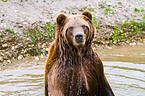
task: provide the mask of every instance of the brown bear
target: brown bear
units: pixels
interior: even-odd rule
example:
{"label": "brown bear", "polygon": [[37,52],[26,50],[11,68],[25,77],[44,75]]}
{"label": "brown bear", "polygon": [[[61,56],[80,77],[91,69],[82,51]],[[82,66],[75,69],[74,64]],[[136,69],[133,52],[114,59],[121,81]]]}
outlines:
{"label": "brown bear", "polygon": [[55,39],[51,46],[50,47],[49,54],[45,68],[45,96],[114,96],[113,92],[104,74],[104,71],[102,62],[98,56],[93,50],[91,44],[92,46],[92,41],[94,37],[95,32],[95,28],[92,21],[92,15],[89,11],[85,11],[81,14],[83,15],[78,15],[66,16],[62,14],[59,15],[56,19],[56,28]]}

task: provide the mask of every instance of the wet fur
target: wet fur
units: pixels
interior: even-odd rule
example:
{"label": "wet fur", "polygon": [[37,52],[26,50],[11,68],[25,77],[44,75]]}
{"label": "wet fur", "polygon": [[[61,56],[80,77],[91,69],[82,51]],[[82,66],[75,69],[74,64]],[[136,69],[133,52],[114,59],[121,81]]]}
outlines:
{"label": "wet fur", "polygon": [[[104,74],[104,71],[102,62],[98,56],[93,50],[91,46],[95,31],[95,29],[92,22],[89,18],[93,18],[91,16],[86,10],[81,17],[84,18],[89,23],[91,27],[85,44],[81,51],[81,56],[78,52],[74,45],[70,44],[66,38],[62,35],[63,26],[65,25],[66,21],[58,22],[58,24],[56,24],[56,35],[55,39],[50,48],[49,53],[49,57],[48,57],[45,69],[45,96],[78,96],[114,96],[114,95]],[[66,18],[65,17],[60,15],[61,16],[56,19],[62,19],[66,20]],[[90,15],[84,16],[86,14]]]}

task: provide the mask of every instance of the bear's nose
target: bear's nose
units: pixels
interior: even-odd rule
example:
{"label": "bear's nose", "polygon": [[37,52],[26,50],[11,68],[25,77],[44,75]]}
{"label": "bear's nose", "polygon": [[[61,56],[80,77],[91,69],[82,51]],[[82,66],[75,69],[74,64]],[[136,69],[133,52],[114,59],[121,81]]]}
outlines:
{"label": "bear's nose", "polygon": [[77,34],[76,33],[75,38],[78,43],[83,41],[83,34]]}

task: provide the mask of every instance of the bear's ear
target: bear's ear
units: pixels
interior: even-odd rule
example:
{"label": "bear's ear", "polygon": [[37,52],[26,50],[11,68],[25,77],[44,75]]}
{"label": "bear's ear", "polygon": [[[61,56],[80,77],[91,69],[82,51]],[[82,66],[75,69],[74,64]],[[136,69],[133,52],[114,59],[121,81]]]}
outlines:
{"label": "bear's ear", "polygon": [[63,14],[59,14],[56,19],[57,24],[60,25],[63,23],[66,18],[67,17]]}
{"label": "bear's ear", "polygon": [[92,16],[91,12],[86,10],[87,11],[85,11],[81,14],[86,16],[91,20],[92,20]]}

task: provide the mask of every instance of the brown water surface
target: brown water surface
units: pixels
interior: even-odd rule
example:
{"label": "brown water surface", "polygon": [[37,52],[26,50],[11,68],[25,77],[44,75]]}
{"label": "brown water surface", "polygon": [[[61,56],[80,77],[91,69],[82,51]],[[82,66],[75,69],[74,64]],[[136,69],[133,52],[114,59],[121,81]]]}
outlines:
{"label": "brown water surface", "polygon": [[[144,96],[145,92],[145,48],[144,44],[139,46],[128,46],[116,47],[118,46],[113,47],[109,47],[109,49],[100,49],[96,50],[97,52],[100,56],[103,61],[104,65],[105,73],[110,84],[116,96]],[[45,64],[47,57],[40,58],[39,60],[34,59],[34,57],[30,57],[26,59],[23,59],[25,60],[15,62],[6,67],[7,66],[0,67],[0,96],[43,96],[44,94],[44,70]]]}

